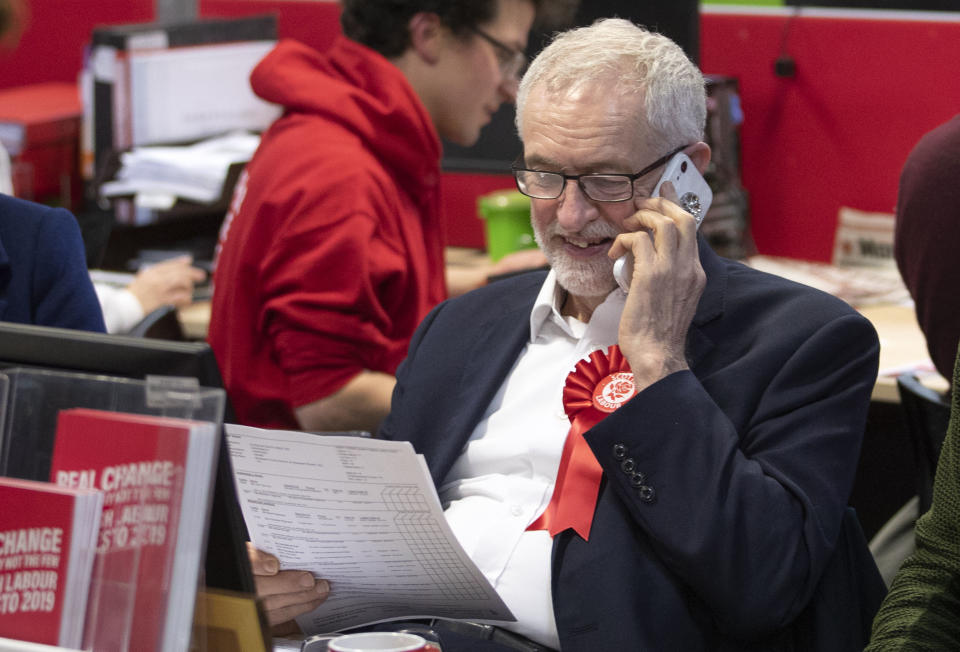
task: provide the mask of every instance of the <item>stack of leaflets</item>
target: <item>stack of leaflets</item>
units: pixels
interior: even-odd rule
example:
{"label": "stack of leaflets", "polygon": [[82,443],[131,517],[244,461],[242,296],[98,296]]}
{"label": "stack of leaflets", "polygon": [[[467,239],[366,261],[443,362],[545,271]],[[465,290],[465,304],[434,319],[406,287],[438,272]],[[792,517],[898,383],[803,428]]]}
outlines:
{"label": "stack of leaflets", "polygon": [[0,637],[71,648],[80,648],[94,556],[101,517],[103,497],[101,492],[87,488],[66,488],[43,482],[5,478],[0,478],[0,567]]}
{"label": "stack of leaflets", "polygon": [[216,466],[219,437],[218,426],[212,422],[76,408],[60,411],[50,479],[63,486],[94,488],[102,490],[104,501],[99,543],[90,591],[90,603],[83,648],[98,650],[188,650],[193,614],[206,543],[207,521]]}

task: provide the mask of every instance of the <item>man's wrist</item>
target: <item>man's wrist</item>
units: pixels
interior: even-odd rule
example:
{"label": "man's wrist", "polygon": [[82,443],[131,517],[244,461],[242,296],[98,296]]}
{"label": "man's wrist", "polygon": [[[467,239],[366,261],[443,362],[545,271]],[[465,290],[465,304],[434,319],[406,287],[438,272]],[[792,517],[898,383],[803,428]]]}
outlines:
{"label": "man's wrist", "polygon": [[690,369],[684,356],[680,357],[656,354],[650,354],[630,355],[625,353],[633,373],[635,387],[638,392],[676,372]]}

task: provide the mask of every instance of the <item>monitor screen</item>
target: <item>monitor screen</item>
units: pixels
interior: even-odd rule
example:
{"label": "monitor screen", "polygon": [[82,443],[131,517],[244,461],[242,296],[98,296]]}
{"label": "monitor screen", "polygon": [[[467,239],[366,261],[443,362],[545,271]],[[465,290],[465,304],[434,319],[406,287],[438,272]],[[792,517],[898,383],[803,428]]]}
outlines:
{"label": "monitor screen", "polygon": [[[196,378],[203,387],[222,388],[222,382],[213,352],[206,343],[173,341],[112,335],[49,327],[0,322],[0,368],[25,367],[142,379],[149,375],[166,375]],[[222,430],[218,466],[211,511],[206,560],[205,584],[209,587],[254,593],[255,589],[245,546],[246,532],[236,495],[229,453]],[[228,401],[223,419],[232,421],[232,413]]]}

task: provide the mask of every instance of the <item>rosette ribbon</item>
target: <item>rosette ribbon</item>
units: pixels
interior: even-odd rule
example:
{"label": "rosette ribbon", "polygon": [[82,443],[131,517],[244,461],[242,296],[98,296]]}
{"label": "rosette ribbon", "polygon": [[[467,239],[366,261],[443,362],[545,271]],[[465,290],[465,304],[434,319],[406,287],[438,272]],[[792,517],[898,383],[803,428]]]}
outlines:
{"label": "rosette ribbon", "polygon": [[605,352],[599,350],[591,353],[588,359],[580,360],[567,377],[563,392],[563,406],[571,424],[563,449],[553,494],[547,508],[526,530],[547,529],[552,537],[568,528],[572,528],[586,541],[589,537],[603,470],[582,435],[636,394],[634,379],[628,363],[618,345],[613,345]]}

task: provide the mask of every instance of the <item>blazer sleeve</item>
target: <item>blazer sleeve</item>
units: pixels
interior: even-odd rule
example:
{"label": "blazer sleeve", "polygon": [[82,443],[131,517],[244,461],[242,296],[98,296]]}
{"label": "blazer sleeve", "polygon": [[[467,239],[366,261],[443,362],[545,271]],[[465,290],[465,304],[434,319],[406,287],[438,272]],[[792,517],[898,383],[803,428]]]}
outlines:
{"label": "blazer sleeve", "polygon": [[101,332],[105,332],[105,326],[100,306],[86,266],[85,251],[79,228],[74,217],[64,209],[44,210],[34,247],[31,295],[34,316],[33,323],[40,325]]}
{"label": "blazer sleeve", "polygon": [[[705,390],[712,378],[699,379],[690,371],[676,372],[641,392],[585,435],[612,486],[627,507],[635,526],[644,532],[664,563],[707,605],[719,629],[742,639],[758,638],[790,624],[809,601],[836,543],[859,452],[869,398],[876,376],[878,342],[871,324],[851,311],[822,324],[816,331],[796,336],[784,335],[780,351],[789,351],[768,378],[755,372],[751,361]],[[739,430],[714,399],[720,393],[746,417]],[[629,474],[623,471],[624,455],[634,461]],[[635,472],[643,473],[642,483],[635,482]]]}

